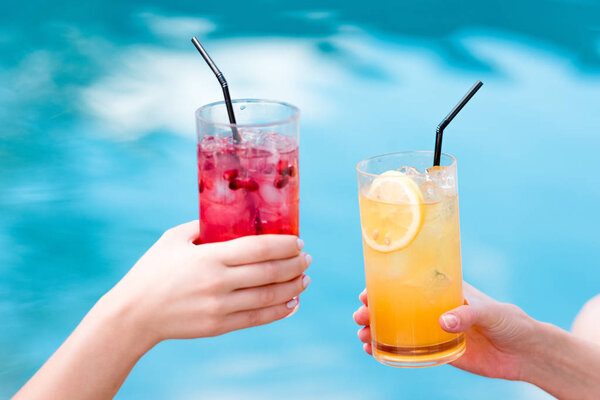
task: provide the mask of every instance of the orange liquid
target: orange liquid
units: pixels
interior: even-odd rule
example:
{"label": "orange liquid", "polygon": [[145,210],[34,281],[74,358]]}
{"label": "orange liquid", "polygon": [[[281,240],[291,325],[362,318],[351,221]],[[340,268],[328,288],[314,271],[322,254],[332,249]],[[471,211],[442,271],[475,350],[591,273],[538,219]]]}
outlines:
{"label": "orange liquid", "polygon": [[[375,358],[388,365],[401,366],[421,366],[436,365],[452,361],[459,357],[465,350],[464,335],[448,333],[442,330],[438,322],[441,314],[463,304],[458,205],[457,195],[445,196],[439,202],[422,205],[423,219],[422,228],[412,242],[405,248],[387,253],[374,250],[363,240],[366,281],[368,294],[373,351]],[[411,207],[407,205],[384,203],[369,199],[360,194],[359,199],[362,220],[375,214],[382,215],[393,214],[391,207]]]}

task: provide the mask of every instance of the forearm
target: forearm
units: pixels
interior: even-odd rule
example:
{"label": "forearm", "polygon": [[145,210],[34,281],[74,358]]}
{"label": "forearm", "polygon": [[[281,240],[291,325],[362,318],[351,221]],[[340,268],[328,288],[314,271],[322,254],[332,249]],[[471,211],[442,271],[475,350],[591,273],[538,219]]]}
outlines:
{"label": "forearm", "polygon": [[600,347],[593,343],[579,338],[555,326],[539,322],[537,333],[539,340],[537,345],[532,350],[531,356],[527,361],[523,370],[523,380],[534,384],[556,397],[560,399],[600,399]]}
{"label": "forearm", "polygon": [[131,307],[118,301],[109,291],[90,311],[75,330],[56,352],[15,396],[14,400],[45,399],[112,399],[135,364],[154,344],[149,338],[142,335],[136,326],[136,321]]}

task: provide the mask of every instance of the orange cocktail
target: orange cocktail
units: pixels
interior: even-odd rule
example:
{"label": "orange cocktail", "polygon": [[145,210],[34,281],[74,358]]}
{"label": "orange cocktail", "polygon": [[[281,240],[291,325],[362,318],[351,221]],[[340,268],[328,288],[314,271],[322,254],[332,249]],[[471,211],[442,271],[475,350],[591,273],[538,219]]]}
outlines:
{"label": "orange cocktail", "polygon": [[441,314],[463,304],[458,203],[456,179],[456,161],[450,156],[444,154],[441,167],[431,168],[432,152],[406,152],[373,157],[358,164],[359,197],[367,290],[369,306],[373,353],[375,358],[385,364],[397,366],[428,366],[450,362],[461,356],[465,349],[464,335],[444,332],[438,322]]}

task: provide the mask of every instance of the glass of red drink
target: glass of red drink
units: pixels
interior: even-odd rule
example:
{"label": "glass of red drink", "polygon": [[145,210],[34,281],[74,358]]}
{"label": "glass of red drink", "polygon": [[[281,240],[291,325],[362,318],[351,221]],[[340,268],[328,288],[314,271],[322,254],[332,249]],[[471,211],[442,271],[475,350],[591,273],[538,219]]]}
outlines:
{"label": "glass of red drink", "polygon": [[[299,109],[289,104],[273,101],[253,99],[233,100],[233,105],[237,124],[233,125],[229,123],[225,102],[217,102],[201,107],[195,112],[198,142],[197,150],[200,223],[199,243],[219,242],[250,235],[269,234],[299,234],[299,162]],[[232,137],[232,129],[237,129],[242,140],[237,144]]]}

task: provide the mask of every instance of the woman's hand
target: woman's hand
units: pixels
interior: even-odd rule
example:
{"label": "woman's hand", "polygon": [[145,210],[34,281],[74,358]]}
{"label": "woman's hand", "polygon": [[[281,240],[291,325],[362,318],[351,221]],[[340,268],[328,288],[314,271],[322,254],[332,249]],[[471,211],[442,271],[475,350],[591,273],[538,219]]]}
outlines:
{"label": "woman's hand", "polygon": [[269,323],[283,318],[294,312],[298,305],[297,296],[309,285],[310,279],[303,273],[311,263],[311,257],[301,252],[304,245],[298,237],[286,235],[266,235],[245,237],[226,242],[198,245],[193,245],[198,233],[198,221],[193,221],[168,230],[144,255],[121,281],[101,300],[121,307],[125,304],[141,334],[150,335],[147,339],[155,343],[166,339],[195,338],[213,336],[236,330]]}
{"label": "woman's hand", "polygon": [[[538,339],[535,334],[537,327],[536,322],[515,305],[498,302],[479,291],[467,283],[463,283],[464,294],[467,304],[447,312],[440,316],[439,322],[441,327],[447,332],[454,333],[465,332],[467,348],[463,356],[451,364],[456,367],[482,376],[515,380],[523,379],[523,370],[528,356],[534,349]],[[372,354],[366,290],[359,297],[364,304],[354,314],[355,321],[360,325],[365,325],[358,333],[360,340],[365,343],[364,348],[367,353]]]}
{"label": "woman's hand", "polygon": [[41,399],[112,399],[137,361],[158,342],[166,339],[206,337],[275,321],[293,313],[298,307],[298,296],[306,287],[310,280],[304,273],[311,261],[311,257],[301,252],[304,243],[295,236],[269,235],[246,237],[227,242],[195,246],[193,242],[198,235],[198,220],[168,230],[144,255],[118,284],[100,299],[56,352],[13,398],[18,400]]}
{"label": "woman's hand", "polygon": [[[567,400],[600,399],[600,346],[595,342],[577,337],[553,325],[537,321],[531,318],[517,306],[498,302],[463,282],[465,304],[441,315],[439,321],[441,328],[450,333],[465,332],[466,341],[466,352],[451,365],[473,373],[488,377],[525,381],[534,384],[558,398]],[[367,354],[372,354],[367,295],[365,290],[359,297],[364,304],[354,314],[355,321],[360,325],[366,325],[357,332]]]}

